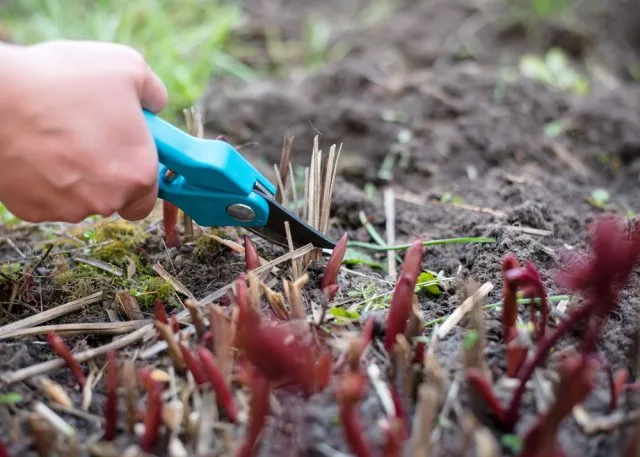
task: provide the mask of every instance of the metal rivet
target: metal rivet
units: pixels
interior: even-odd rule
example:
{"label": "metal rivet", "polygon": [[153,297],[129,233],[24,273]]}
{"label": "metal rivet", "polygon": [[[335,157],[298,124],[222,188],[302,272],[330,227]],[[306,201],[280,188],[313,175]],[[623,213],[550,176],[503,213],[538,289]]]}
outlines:
{"label": "metal rivet", "polygon": [[246,205],[242,204],[232,204],[227,207],[227,214],[234,219],[238,221],[245,222],[249,222],[254,220],[256,215],[254,210],[250,207]]}
{"label": "metal rivet", "polygon": [[165,182],[169,183],[173,182],[178,175],[176,172],[168,168],[164,174],[163,178]]}

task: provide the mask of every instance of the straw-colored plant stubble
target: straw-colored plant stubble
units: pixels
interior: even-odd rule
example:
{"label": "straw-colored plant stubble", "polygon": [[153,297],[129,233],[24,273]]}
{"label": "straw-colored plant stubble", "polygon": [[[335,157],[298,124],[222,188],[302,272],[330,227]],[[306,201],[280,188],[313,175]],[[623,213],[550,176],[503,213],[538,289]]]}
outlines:
{"label": "straw-colored plant stubble", "polygon": [[[294,137],[287,135],[284,139],[279,168],[274,166],[277,177],[277,191],[276,198],[278,202],[287,205],[292,202],[292,212],[321,233],[327,234],[330,223],[330,211],[338,164],[342,149],[342,143],[338,147],[334,144],[330,146],[329,151],[325,153],[320,149],[318,136],[314,136],[310,165],[305,170],[304,196],[301,209],[298,205],[298,199],[292,161],[292,149]],[[323,249],[314,249],[311,253],[304,257],[302,262],[296,262],[293,266],[293,274],[294,280],[301,276],[310,262],[321,258]],[[285,227],[288,236],[290,249],[293,249],[293,242],[291,238],[289,227]]]}

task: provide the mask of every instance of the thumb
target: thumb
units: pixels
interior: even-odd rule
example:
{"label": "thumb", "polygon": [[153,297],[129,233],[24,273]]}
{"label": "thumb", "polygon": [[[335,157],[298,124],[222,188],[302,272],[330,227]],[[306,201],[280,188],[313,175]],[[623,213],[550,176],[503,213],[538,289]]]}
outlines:
{"label": "thumb", "polygon": [[168,95],[167,90],[164,84],[157,74],[153,72],[151,68],[147,65],[147,70],[145,73],[144,78],[139,87],[139,95],[142,107],[147,110],[155,114],[158,113],[164,109],[168,101]]}

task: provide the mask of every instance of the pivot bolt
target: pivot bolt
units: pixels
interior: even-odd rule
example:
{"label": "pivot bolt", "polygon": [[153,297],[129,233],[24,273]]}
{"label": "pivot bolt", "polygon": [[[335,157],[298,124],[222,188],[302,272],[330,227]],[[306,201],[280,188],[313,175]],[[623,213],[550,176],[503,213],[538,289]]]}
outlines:
{"label": "pivot bolt", "polygon": [[228,215],[232,218],[238,221],[243,222],[250,222],[254,220],[256,216],[255,211],[250,207],[244,204],[237,203],[229,205],[226,210]]}
{"label": "pivot bolt", "polygon": [[163,176],[164,181],[168,183],[170,183],[174,181],[178,175],[176,172],[170,169],[167,169]]}

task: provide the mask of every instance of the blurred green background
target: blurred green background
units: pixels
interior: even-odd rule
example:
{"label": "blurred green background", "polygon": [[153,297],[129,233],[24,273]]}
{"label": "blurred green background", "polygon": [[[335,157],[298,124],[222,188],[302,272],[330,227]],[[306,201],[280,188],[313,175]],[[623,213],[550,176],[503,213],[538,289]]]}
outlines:
{"label": "blurred green background", "polygon": [[[164,114],[174,122],[183,124],[182,110],[191,106],[202,96],[209,79],[217,75],[230,76],[248,81],[267,74],[279,74],[301,67],[307,70],[317,70],[330,61],[338,60],[349,52],[351,46],[345,41],[332,42],[331,37],[341,32],[369,27],[388,16],[393,10],[402,6],[408,0],[383,0],[353,1],[353,7],[344,5],[341,9],[359,11],[340,20],[328,20],[312,13],[306,19],[303,31],[295,42],[284,39],[276,26],[265,29],[264,45],[267,49],[257,49],[260,45],[238,32],[245,20],[242,1],[221,0],[0,0],[0,37],[7,34],[14,42],[31,43],[62,38],[113,41],[133,46],[145,55],[150,64],[166,83],[170,96],[170,104]],[[530,25],[540,19],[570,15],[574,0],[496,0],[509,6],[511,13]],[[269,57],[269,63],[249,64],[253,57],[266,52]],[[316,6],[319,11],[327,1],[319,0]]]}
{"label": "blurred green background", "polygon": [[170,105],[166,112],[174,117],[174,121],[181,119],[181,110],[190,106],[201,96],[209,78],[216,74],[229,74],[242,79],[250,79],[255,76],[253,70],[232,55],[229,48],[233,46],[231,35],[242,19],[240,7],[235,3],[205,0],[18,0],[0,3],[0,16],[3,26],[9,33],[12,40],[22,43],[30,43],[61,38],[76,39],[91,39],[117,42],[133,46],[145,55],[150,64],[166,83],[170,96]]}
{"label": "blurred green background", "polygon": [[[260,77],[286,74],[299,69],[306,71],[320,70],[327,62],[338,60],[349,52],[351,44],[341,40],[332,40],[340,33],[373,26],[409,0],[354,0],[353,5],[345,4],[338,9],[351,12],[343,17],[328,19],[313,11],[303,17],[301,30],[297,30],[294,38],[285,35],[278,24],[263,24],[257,39],[247,25],[246,7],[251,2],[228,0],[0,0],[0,37],[9,36],[12,41],[25,44],[57,39],[88,39],[116,42],[133,46],[142,53],[167,86],[170,96],[170,105],[164,114],[174,122],[182,124],[184,120],[183,109],[191,107],[202,96],[210,78],[222,75],[249,81]],[[320,0],[316,2],[303,2],[311,5],[313,10],[320,11],[331,2]],[[288,17],[286,10],[280,17]]]}
{"label": "blurred green background", "polygon": [[[165,112],[173,122],[182,123],[184,119],[182,110],[191,106],[202,96],[209,79],[217,75],[223,75],[250,81],[260,76],[278,74],[289,71],[295,66],[309,70],[321,68],[327,61],[339,59],[350,50],[344,43],[329,44],[330,36],[337,30],[338,24],[311,14],[306,18],[304,30],[295,42],[284,39],[276,26],[270,28],[265,33],[266,50],[258,48],[265,44],[256,42],[239,32],[246,19],[243,13],[243,1],[213,0],[0,0],[0,37],[7,36],[13,41],[24,44],[57,39],[88,39],[116,42],[133,46],[142,53],[167,86],[170,96],[170,104]],[[357,16],[357,24],[349,23],[353,18],[345,18],[346,27],[370,25],[383,18],[394,8],[402,4],[404,0],[372,0]],[[270,62],[246,63],[266,51]]]}

